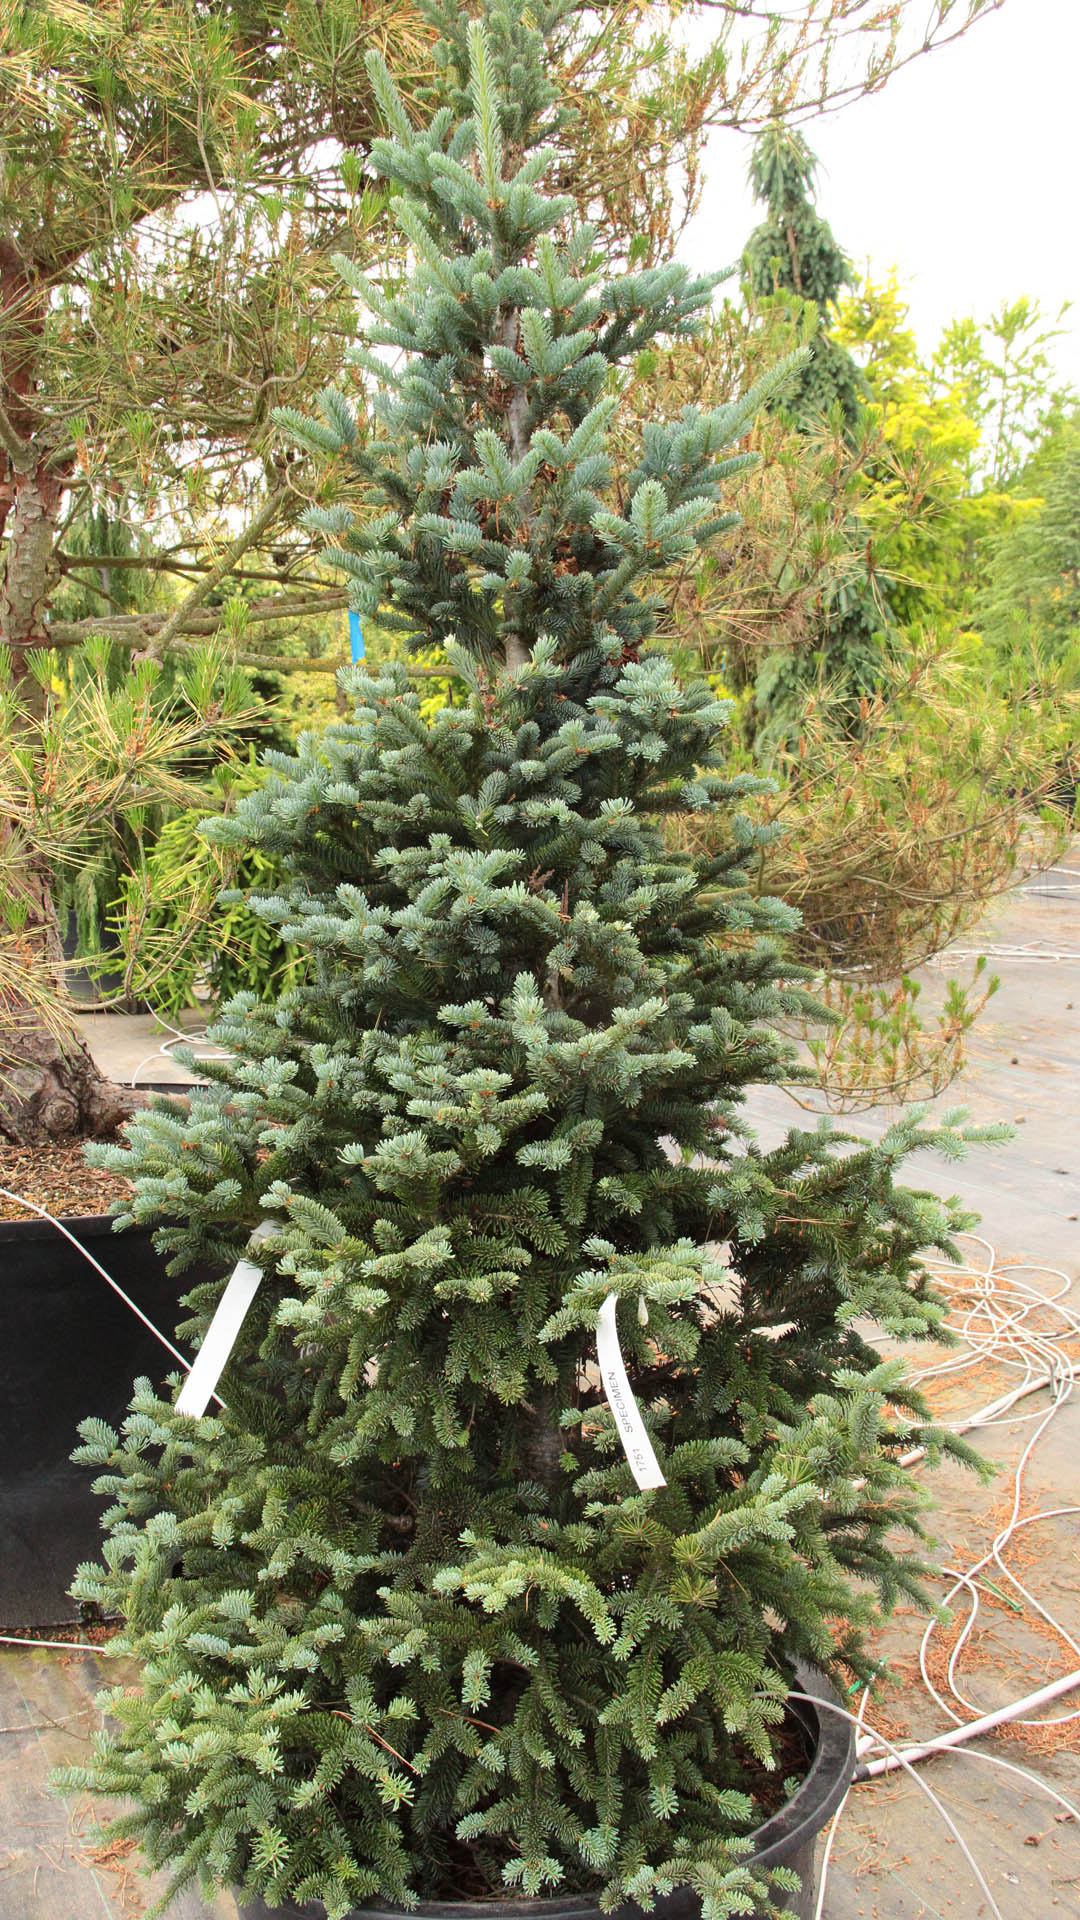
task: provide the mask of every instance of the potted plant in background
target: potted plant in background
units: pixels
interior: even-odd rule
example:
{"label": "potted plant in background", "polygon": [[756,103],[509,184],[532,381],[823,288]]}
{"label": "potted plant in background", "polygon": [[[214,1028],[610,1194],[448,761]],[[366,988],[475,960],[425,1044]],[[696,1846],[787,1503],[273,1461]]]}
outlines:
{"label": "potted plant in background", "polygon": [[[922,1504],[897,1462],[911,1442],[965,1450],[920,1424],[922,1408],[858,1330],[861,1315],[905,1335],[929,1333],[940,1316],[918,1248],[947,1247],[960,1210],[893,1184],[897,1160],[924,1142],[959,1151],[965,1135],[903,1122],[874,1147],[817,1129],[763,1153],[740,1136],[743,1089],[793,1072],[773,1022],[808,1003],[782,952],[789,912],[747,885],[758,839],[724,770],[725,706],[653,645],[670,571],[723,533],[739,441],[770,382],[730,405],[648,425],[636,465],[616,472],[608,450],[624,366],[642,348],[693,327],[715,285],[674,265],[614,271],[568,200],[541,194],[558,128],[538,27],[509,0],[492,0],[461,74],[444,44],[449,104],[416,130],[381,63],[370,66],[391,135],[372,150],[414,262],[395,290],[358,283],[372,322],[358,363],[376,390],[369,431],[336,391],[322,395],[320,421],[283,416],[294,435],[350,473],[349,498],[320,511],[360,608],[450,657],[464,696],[424,718],[402,668],[345,674],[354,715],[302,740],[214,835],[273,854],[288,879],[254,908],[312,959],[306,980],[271,1006],[237,998],[212,1030],[227,1053],[185,1115],[152,1106],[94,1158],[135,1177],[130,1219],[153,1222],[176,1264],[241,1265],[248,1306],[213,1412],[140,1384],[122,1435],[91,1419],[82,1453],[112,1501],[104,1565],[81,1568],[74,1592],[125,1617],[114,1646],[143,1662],[142,1689],[115,1688],[95,1760],[63,1782],[133,1802],[116,1826],[180,1887],[233,1885],[250,1915],[438,1902],[553,1913],[663,1901],[705,1914],[811,1909],[760,1823],[806,1767],[788,1697],[800,1662],[863,1676],[862,1636],[878,1605],[918,1590],[919,1562],[894,1547]],[[849,1745],[821,1745],[783,1820],[802,1848],[843,1792]],[[707,857],[669,848],[658,822],[682,810],[729,820]],[[221,1284],[196,1288],[184,1336],[207,1333]]]}

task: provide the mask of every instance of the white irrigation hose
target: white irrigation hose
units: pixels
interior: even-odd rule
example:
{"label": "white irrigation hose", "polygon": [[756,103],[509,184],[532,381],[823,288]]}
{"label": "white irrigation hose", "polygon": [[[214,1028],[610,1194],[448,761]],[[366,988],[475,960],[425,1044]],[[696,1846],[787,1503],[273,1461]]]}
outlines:
{"label": "white irrigation hose", "polygon": [[927,965],[944,967],[956,962],[967,961],[980,958],[996,962],[1007,961],[1043,961],[1057,964],[1080,961],[1080,949],[1048,949],[1037,942],[1024,945],[1000,944],[977,948],[950,946],[928,960]]}
{"label": "white irrigation hose", "polygon": [[75,1641],[48,1641],[5,1634],[0,1634],[0,1645],[39,1648],[55,1651],[69,1652],[76,1650],[87,1651],[100,1654],[103,1650],[101,1646]]}
{"label": "white irrigation hose", "polygon": [[[1060,1805],[1065,1816],[1080,1823],[1080,1808],[1060,1793],[1048,1782],[1028,1769],[996,1755],[955,1745],[946,1749],[952,1757],[975,1761],[985,1765],[991,1765],[1010,1772],[1046,1794]],[[860,1784],[869,1776],[869,1770],[860,1762],[855,1771],[854,1784]],[[926,1747],[927,1756],[937,1751],[939,1742],[930,1742]],[[884,1765],[891,1771],[895,1763],[890,1755]],[[912,1758],[911,1752],[904,1748],[905,1757]]]}
{"label": "white irrigation hose", "polygon": [[[1024,1415],[1008,1421],[1001,1416],[1008,1412],[1017,1401],[1052,1384],[1055,1377],[1048,1372],[1035,1376],[975,1413],[955,1422],[941,1420],[934,1424],[959,1436],[991,1424],[1006,1426],[1021,1425],[1038,1416]],[[926,1456],[928,1449],[923,1445],[910,1450],[899,1457],[898,1464],[903,1467],[913,1466]],[[1080,1376],[1080,1362],[1071,1365],[1066,1376],[1074,1381]]]}
{"label": "white irrigation hose", "polygon": [[[916,1381],[961,1372],[987,1358],[1024,1372],[1020,1385],[968,1418],[961,1426],[1018,1425],[1032,1418],[1036,1423],[1015,1470],[1011,1513],[984,1556],[963,1573],[952,1575],[954,1582],[944,1599],[947,1606],[964,1590],[968,1601],[968,1617],[950,1655],[946,1679],[953,1699],[970,1716],[984,1718],[960,1689],[956,1674],[981,1609],[976,1578],[992,1561],[1023,1603],[1080,1659],[1080,1644],[1006,1565],[1003,1553],[1020,1528],[1079,1512],[1075,1506],[1043,1510],[1021,1517],[1024,1475],[1036,1447],[1056,1415],[1072,1396],[1078,1368],[1060,1343],[1027,1324],[1036,1310],[1050,1310],[1063,1322],[1064,1338],[1080,1338],[1080,1314],[1064,1303],[1072,1282],[1060,1269],[1044,1269],[1061,1283],[1048,1293],[1022,1283],[1015,1275],[1032,1269],[1019,1264],[997,1268],[993,1248],[981,1236],[966,1236],[985,1252],[985,1263],[938,1276],[944,1288],[974,1283],[975,1304],[951,1323],[968,1346],[968,1354],[922,1370]],[[965,1720],[935,1686],[928,1672],[928,1651],[937,1622],[929,1621],[920,1649],[920,1666],[925,1686],[937,1705],[959,1727]],[[1042,1386],[1051,1388],[1051,1405],[1040,1414],[1006,1420],[1005,1415],[1021,1396]],[[1080,1718],[1079,1708],[1036,1724],[1059,1725]],[[1003,1717],[1018,1719],[1016,1711]]]}
{"label": "white irrigation hose", "polygon": [[[132,1088],[136,1087],[139,1075],[150,1062],[162,1056],[171,1063],[171,1050],[182,1043],[194,1046],[202,1045],[214,1048],[216,1043],[209,1041],[206,1027],[189,1030],[178,1029],[159,1015],[155,1015],[161,1025],[167,1028],[171,1036],[140,1061],[134,1070],[129,1083]],[[215,1051],[204,1053],[198,1057],[203,1060],[224,1060],[231,1057],[228,1052],[219,1048]],[[206,1083],[177,1082],[176,1086],[178,1093],[190,1086]]]}
{"label": "white irrigation hose", "polygon": [[[883,1759],[869,1763],[859,1760],[852,1780],[830,1824],[820,1865],[818,1896],[813,1920],[822,1920],[832,1848],[838,1824],[854,1786],[888,1771],[905,1767],[940,1750],[950,1751],[955,1757],[997,1767],[1020,1778],[1055,1801],[1069,1818],[1080,1822],[1080,1809],[1040,1776],[998,1755],[969,1750],[958,1744],[973,1733],[975,1728],[965,1728],[952,1735],[952,1746],[947,1746],[950,1736],[909,1749],[897,1749],[873,1730],[861,1735],[869,1691],[867,1687],[855,1722],[857,1754],[883,1746],[890,1749]],[[819,1707],[828,1704],[819,1700]]]}
{"label": "white irrigation hose", "polygon": [[[894,1756],[898,1765],[906,1771],[935,1808],[959,1846],[996,1919],[1004,1920],[987,1882],[967,1844],[944,1804],[899,1750],[879,1732],[869,1727],[877,1742]],[[857,1717],[837,1704],[797,1690],[791,1690],[788,1697],[794,1700],[802,1700],[822,1711],[827,1711],[845,1719],[854,1727],[864,1723],[862,1713]]]}
{"label": "white irrigation hose", "polygon": [[[1065,898],[1080,894],[1080,869],[1070,866],[1055,865],[1040,870],[1036,876],[1020,886],[1017,891],[1022,894],[1034,895],[1038,897]],[[1038,883],[1047,875],[1058,875],[1075,884],[1062,885],[1060,880],[1045,886]]]}
{"label": "white irrigation hose", "polygon": [[85,1258],[132,1312],[187,1372],[192,1364],[155,1325],[81,1242],[59,1219],[45,1208],[19,1194],[0,1186],[0,1195],[18,1203],[52,1224]]}
{"label": "white irrigation hose", "polygon": [[[1022,1527],[1045,1520],[1080,1513],[1080,1507],[1071,1506],[1038,1512],[1019,1520],[1014,1517],[1009,1526],[998,1535],[991,1549],[967,1576],[962,1576],[949,1591],[944,1604],[949,1605],[962,1584],[970,1594],[969,1616],[950,1656],[948,1668],[948,1684],[955,1699],[971,1713],[974,1705],[960,1691],[956,1681],[956,1672],[961,1654],[974,1628],[979,1610],[979,1600],[973,1576],[993,1558],[1003,1574],[1043,1620],[1064,1640],[1074,1654],[1080,1657],[1080,1645],[1013,1575],[1000,1558],[1000,1546]],[[927,1671],[927,1651],[935,1622],[931,1622],[924,1634],[920,1650],[920,1667],[925,1685],[937,1703],[957,1725],[963,1725],[961,1718],[934,1688]],[[1020,1720],[1021,1725],[1056,1726],[1080,1718],[1080,1708],[1052,1719]]]}
{"label": "white irrigation hose", "polygon": [[[1050,1719],[1030,1717],[1041,1707],[1080,1688],[1080,1668],[999,1709],[981,1715],[960,1690],[956,1671],[979,1612],[980,1575],[992,1560],[1017,1597],[994,1593],[1022,1614],[1029,1607],[1080,1657],[1080,1645],[1005,1564],[1003,1556],[1011,1539],[1026,1526],[1077,1513],[1074,1507],[1046,1509],[1021,1517],[1024,1473],[1048,1426],[1071,1397],[1080,1368],[1061,1343],[1080,1337],[1080,1312],[1065,1302],[1074,1282],[1060,1269],[997,1264],[995,1249],[979,1235],[962,1236],[982,1252],[982,1261],[934,1275],[943,1292],[964,1288],[974,1293],[974,1301],[953,1313],[949,1323],[968,1349],[918,1371],[913,1382],[958,1377],[987,1360],[1021,1374],[1020,1382],[957,1422],[940,1422],[958,1433],[991,1426],[1006,1428],[1035,1424],[1015,1470],[1011,1515],[985,1555],[967,1570],[939,1569],[951,1583],[947,1603],[962,1591],[968,1599],[969,1617],[948,1662],[948,1688],[961,1715],[930,1681],[926,1653],[937,1622],[929,1622],[920,1647],[920,1670],[930,1696],[954,1724],[946,1734],[898,1748],[870,1729],[863,1733],[865,1697],[857,1720],[857,1782],[913,1765],[942,1751],[1004,1769],[1055,1800],[1069,1817],[1080,1820],[1080,1810],[1039,1775],[1011,1761],[967,1747],[965,1743],[1004,1724],[1053,1726],[1077,1719],[1076,1711]],[[829,1859],[844,1799],[830,1827],[823,1858],[815,1920],[822,1920]],[[1051,1406],[1033,1414],[1014,1415],[1012,1410],[1023,1397],[1050,1388]],[[1055,1339],[1030,1324],[1039,1311],[1053,1313],[1062,1325]],[[1037,1270],[1059,1283],[1045,1291],[1016,1277]],[[912,1466],[926,1454],[923,1447],[901,1456],[901,1465]]]}
{"label": "white irrigation hose", "polygon": [[[1003,1708],[992,1711],[971,1722],[958,1725],[951,1730],[928,1741],[902,1749],[906,1760],[915,1761],[941,1751],[947,1750],[1011,1721],[1080,1687],[1080,1668]],[[860,1763],[857,1778],[869,1778],[891,1770],[898,1763],[889,1757]],[[868,1735],[863,1751],[870,1751],[876,1742]],[[1015,1768],[1019,1772],[1026,1773],[1027,1769]],[[1042,1725],[1055,1723],[1038,1722]]]}
{"label": "white irrigation hose", "polygon": [[[1029,1785],[1043,1792],[1060,1806],[1064,1817],[1080,1822],[1080,1809],[1046,1781],[1029,1770],[996,1755],[954,1746],[949,1750],[954,1757],[996,1767],[1019,1777]],[[891,1750],[884,1760],[871,1768],[861,1764],[857,1765],[852,1785],[860,1784],[873,1775],[896,1768],[936,1751],[941,1742],[934,1742],[916,1750]],[[822,1920],[823,1910],[831,1848],[837,1824],[851,1791],[850,1786],[831,1824],[824,1854],[821,1861],[818,1900],[813,1920]],[[888,1743],[870,1733],[867,1737],[871,1748]]]}

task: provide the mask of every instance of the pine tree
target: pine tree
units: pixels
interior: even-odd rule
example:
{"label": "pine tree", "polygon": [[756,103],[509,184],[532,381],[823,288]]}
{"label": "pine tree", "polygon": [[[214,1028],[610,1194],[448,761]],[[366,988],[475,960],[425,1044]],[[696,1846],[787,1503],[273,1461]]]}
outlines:
{"label": "pine tree", "polygon": [[[160,0],[138,13],[127,0],[95,0],[94,6],[6,6],[0,37],[0,633],[18,694],[7,735],[14,779],[44,722],[50,681],[78,669],[76,650],[104,634],[123,655],[177,658],[220,635],[247,665],[333,672],[346,599],[340,582],[327,586],[296,523],[305,499],[304,477],[281,453],[271,408],[340,376],[352,305],[330,258],[334,248],[363,263],[384,257],[384,198],[365,161],[376,118],[362,52],[374,45],[393,61],[409,98],[446,81],[430,60],[446,0],[218,0]],[[750,84],[722,84],[725,64],[711,52],[689,64],[660,35],[634,36],[623,5],[597,28],[577,0],[543,0],[538,12],[552,62],[585,96],[562,160],[584,196],[603,201],[614,231],[663,233],[682,166],[691,170],[707,114],[752,114],[763,72]],[[53,831],[15,845],[0,810],[0,866],[24,870],[26,884],[0,885],[0,947],[25,955],[26,991],[0,997],[0,1050],[11,1064],[0,1104],[0,1136],[43,1145],[109,1130],[129,1107],[69,1031],[42,1018],[37,983],[68,1013],[59,916],[65,877],[53,862]],[[814,0],[821,59],[832,29]],[[802,79],[817,90],[808,46]]]}
{"label": "pine tree", "polygon": [[1060,667],[1069,685],[1075,687],[1080,679],[1080,414],[1074,411],[1054,427],[1020,473],[1016,488],[1023,508],[986,546],[983,581],[976,608],[978,623],[990,647],[1003,664],[1013,664],[1030,673]]}
{"label": "pine tree", "polygon": [[[360,280],[375,425],[364,435],[340,393],[285,424],[306,445],[353,467],[352,501],[319,512],[357,606],[448,652],[463,696],[425,717],[402,669],[346,675],[354,715],[302,740],[215,836],[275,853],[290,879],[254,910],[313,956],[311,979],[271,1007],[235,999],[214,1030],[228,1054],[186,1112],[160,1100],[96,1159],[136,1175],[131,1218],[156,1222],[177,1266],[250,1254],[264,1274],[221,1386],[227,1406],[195,1419],[141,1380],[122,1435],[89,1420],[82,1452],[111,1500],[104,1566],[80,1569],[75,1592],[125,1616],[115,1647],[142,1660],[142,1690],[113,1689],[95,1762],[65,1780],[134,1802],[115,1826],[179,1887],[231,1885],[271,1903],[320,1901],[334,1920],[365,1899],[594,1890],[608,1903],[692,1884],[708,1920],[783,1904],[746,1862],[756,1768],[771,1766],[794,1655],[865,1672],[861,1635],[879,1605],[919,1590],[918,1561],[895,1553],[896,1529],[917,1534],[919,1502],[896,1459],[924,1427],[920,1405],[858,1331],[868,1314],[898,1335],[927,1334],[941,1312],[917,1252],[964,1223],[957,1206],[893,1185],[897,1161],[921,1143],[960,1153],[965,1133],[906,1121],[873,1146],[802,1130],[768,1153],[744,1137],[743,1090],[793,1071],[776,1023],[807,1001],[781,950],[790,915],[747,884],[759,839],[741,808],[751,781],[724,777],[725,705],[652,645],[663,569],[723,534],[742,435],[784,370],[738,401],[646,427],[636,464],[616,473],[609,453],[622,367],[645,346],[694,328],[714,284],[673,264],[615,273],[568,200],[541,194],[552,109],[540,37],[509,0],[491,0],[489,30],[472,25],[469,107],[416,130],[380,61],[370,68],[390,133],[373,148],[415,263],[394,291]],[[599,1310],[612,1311],[662,1485],[638,1485],[596,1368]],[[668,850],[658,824],[671,811],[728,818],[727,841],[706,859]],[[204,1333],[220,1288],[196,1288],[182,1338]]]}

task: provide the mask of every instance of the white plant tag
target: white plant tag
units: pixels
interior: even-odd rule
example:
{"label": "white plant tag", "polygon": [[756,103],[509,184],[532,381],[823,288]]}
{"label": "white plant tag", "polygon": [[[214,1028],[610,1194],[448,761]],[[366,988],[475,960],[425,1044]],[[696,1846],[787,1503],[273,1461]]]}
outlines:
{"label": "white plant tag", "polygon": [[[199,1419],[203,1416],[238,1337],[243,1323],[263,1276],[263,1270],[246,1258],[242,1258],[232,1272],[198,1353],[175,1403],[176,1411]],[[270,1236],[280,1230],[275,1222],[264,1219],[249,1237],[253,1243]]]}
{"label": "white plant tag", "polygon": [[657,1488],[667,1484],[657,1460],[626,1373],[618,1338],[616,1318],[617,1296],[613,1291],[606,1298],[599,1312],[597,1322],[597,1352],[603,1387],[635,1481],[641,1489]]}

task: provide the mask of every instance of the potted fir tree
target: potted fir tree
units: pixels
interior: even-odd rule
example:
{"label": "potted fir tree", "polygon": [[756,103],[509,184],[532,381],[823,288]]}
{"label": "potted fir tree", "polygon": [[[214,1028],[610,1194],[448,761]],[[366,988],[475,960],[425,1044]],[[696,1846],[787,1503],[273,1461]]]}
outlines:
{"label": "potted fir tree", "polygon": [[[892,1549],[898,1528],[918,1531],[918,1499],[896,1461],[921,1426],[896,1372],[863,1343],[855,1315],[919,1334],[939,1311],[916,1252],[960,1224],[958,1210],[892,1184],[897,1158],[931,1136],[907,1125],[858,1150],[818,1130],[764,1154],[739,1139],[742,1089],[792,1071],[773,1023],[805,1002],[781,951],[788,915],[746,880],[757,839],[723,770],[725,708],[705,684],[682,681],[651,638],[664,608],[656,580],[724,531],[723,495],[760,392],[711,413],[651,424],[633,467],[616,472],[609,449],[623,365],[646,345],[693,326],[713,288],[675,265],[612,273],[568,200],[541,195],[552,109],[539,36],[510,0],[493,0],[454,103],[417,132],[379,62],[371,70],[392,135],[373,149],[415,259],[398,291],[360,288],[376,319],[360,362],[379,391],[367,436],[336,392],[294,434],[354,470],[356,506],[323,511],[360,608],[450,655],[463,695],[428,717],[402,671],[345,674],[354,716],[302,741],[215,835],[272,851],[291,878],[256,910],[315,958],[309,982],[269,1007],[235,1000],[214,1030],[229,1055],[186,1116],[151,1108],[101,1160],[135,1174],[134,1219],[167,1221],[158,1239],[178,1260],[235,1263],[249,1308],[220,1384],[227,1407],[200,1414],[211,1380],[173,1406],[142,1381],[122,1438],[91,1420],[82,1452],[113,1499],[105,1568],[82,1568],[75,1592],[126,1616],[118,1646],[144,1662],[142,1691],[116,1688],[96,1761],[65,1780],[135,1803],[118,1825],[178,1887],[234,1885],[249,1911],[344,1916],[367,1903],[447,1902],[562,1915],[635,1902],[724,1914],[809,1905],[766,1869],[797,1858],[843,1790],[850,1749],[823,1709],[807,1723],[824,1731],[807,1783],[771,1830],[766,1782],[798,1771],[788,1697],[801,1661],[860,1675],[862,1629],[918,1572]],[[667,850],[658,817],[681,809],[730,819],[728,844],[705,860]],[[204,1333],[221,1287],[193,1293],[194,1327]]]}

